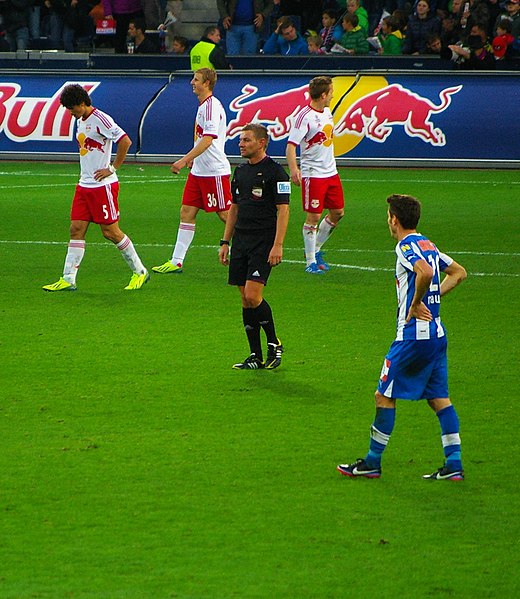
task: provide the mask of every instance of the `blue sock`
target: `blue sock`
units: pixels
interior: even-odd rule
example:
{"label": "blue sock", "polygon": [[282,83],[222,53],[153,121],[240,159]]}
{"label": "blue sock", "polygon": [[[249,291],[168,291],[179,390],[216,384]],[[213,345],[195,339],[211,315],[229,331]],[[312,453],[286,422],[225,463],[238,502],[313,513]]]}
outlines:
{"label": "blue sock", "polygon": [[376,414],[374,422],[371,427],[369,450],[365,459],[366,463],[371,467],[380,468],[382,454],[387,445],[395,423],[395,416],[396,412],[395,408],[382,408],[376,408]]}
{"label": "blue sock", "polygon": [[462,470],[461,453],[461,444],[459,432],[459,420],[454,406],[451,405],[436,412],[441,428],[442,441],[444,453],[446,460],[446,465],[450,470],[455,471]]}

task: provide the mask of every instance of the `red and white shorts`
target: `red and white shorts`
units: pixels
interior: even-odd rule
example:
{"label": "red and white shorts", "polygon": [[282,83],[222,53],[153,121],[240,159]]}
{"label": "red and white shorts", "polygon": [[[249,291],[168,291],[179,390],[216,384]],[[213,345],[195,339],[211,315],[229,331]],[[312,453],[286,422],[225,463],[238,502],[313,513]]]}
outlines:
{"label": "red and white shorts", "polygon": [[85,187],[77,185],[71,208],[71,220],[79,220],[91,222],[98,224],[110,224],[119,221],[119,211],[118,202],[119,182],[104,185],[97,187]]}
{"label": "red and white shorts", "polygon": [[302,178],[302,192],[303,210],[306,212],[321,214],[325,209],[344,209],[344,196],[339,174],[337,174],[327,178],[307,177]]}
{"label": "red and white shorts", "polygon": [[230,184],[230,175],[201,177],[189,173],[187,181],[183,193],[182,204],[196,207],[207,212],[218,212],[230,210],[232,196]]}

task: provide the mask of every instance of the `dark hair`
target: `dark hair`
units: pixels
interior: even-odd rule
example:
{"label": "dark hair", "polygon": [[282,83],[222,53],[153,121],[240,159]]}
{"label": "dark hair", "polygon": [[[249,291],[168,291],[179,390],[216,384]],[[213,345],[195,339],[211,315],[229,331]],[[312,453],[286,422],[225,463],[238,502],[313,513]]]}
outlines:
{"label": "dark hair", "polygon": [[320,98],[323,93],[328,93],[329,89],[332,84],[332,79],[328,76],[317,76],[312,79],[309,84],[309,94],[312,100],[316,100]]}
{"label": "dark hair", "polygon": [[403,228],[407,230],[415,230],[420,219],[421,213],[421,202],[414,197],[409,195],[393,194],[388,197],[386,201],[389,205],[389,212],[391,216],[395,216]]}
{"label": "dark hair", "polygon": [[266,143],[266,149],[269,142],[269,137],[267,129],[265,126],[259,123],[247,123],[242,129],[242,131],[251,131],[257,140],[265,139]]}
{"label": "dark hair", "polygon": [[504,30],[508,33],[512,33],[512,23],[510,19],[508,18],[501,18],[497,25],[497,29],[499,27]]}
{"label": "dark hair", "polygon": [[386,17],[383,20],[386,24],[391,30],[391,32],[394,32],[399,30],[401,25],[399,19],[394,16],[391,15]]}
{"label": "dark hair", "polygon": [[139,17],[137,17],[132,19],[129,21],[129,25],[133,23],[136,30],[141,30],[143,34],[145,33],[146,29],[146,23],[144,19]]}
{"label": "dark hair", "polygon": [[283,17],[283,19],[280,24],[280,31],[282,31],[289,28],[290,27],[295,27],[294,22],[288,17]]}
{"label": "dark hair", "polygon": [[172,37],[172,42],[177,42],[182,45],[185,49],[188,47],[188,39],[185,37],[178,35],[176,35]]}
{"label": "dark hair", "polygon": [[215,31],[219,31],[219,29],[217,26],[213,25],[206,27],[203,33],[203,37],[207,37]]}
{"label": "dark hair", "polygon": [[350,23],[353,27],[353,28],[357,27],[359,23],[359,19],[357,15],[354,13],[346,13],[343,17],[342,21]]}
{"label": "dark hair", "polygon": [[81,85],[77,84],[70,84],[65,87],[62,92],[60,96],[60,102],[65,108],[69,109],[73,107],[73,106],[77,106],[83,103],[87,106],[91,106],[92,102],[90,97],[88,93]]}
{"label": "dark hair", "polygon": [[322,16],[327,15],[329,18],[334,19],[337,21],[338,15],[337,11],[336,10],[332,8],[329,8],[322,11]]}

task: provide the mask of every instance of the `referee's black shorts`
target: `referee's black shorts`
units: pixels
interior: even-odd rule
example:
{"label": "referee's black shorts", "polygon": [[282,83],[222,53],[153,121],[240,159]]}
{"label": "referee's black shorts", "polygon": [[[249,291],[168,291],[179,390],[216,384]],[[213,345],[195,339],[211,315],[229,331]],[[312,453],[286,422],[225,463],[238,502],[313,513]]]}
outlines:
{"label": "referee's black shorts", "polygon": [[273,245],[276,233],[276,230],[266,229],[268,230],[235,231],[232,241],[228,281],[230,285],[244,286],[247,280],[258,282],[266,285],[272,268],[268,261],[268,257]]}

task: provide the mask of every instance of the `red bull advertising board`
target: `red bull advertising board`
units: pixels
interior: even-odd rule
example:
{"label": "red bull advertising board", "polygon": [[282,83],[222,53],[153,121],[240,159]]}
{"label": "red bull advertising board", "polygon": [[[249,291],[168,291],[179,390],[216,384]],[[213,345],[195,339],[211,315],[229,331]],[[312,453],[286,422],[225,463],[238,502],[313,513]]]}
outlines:
{"label": "red bull advertising board", "polygon": [[[515,119],[518,76],[505,74],[437,73],[373,73],[341,74],[333,76],[334,93],[331,106],[335,126],[312,143],[333,143],[338,164],[353,162],[372,164],[391,163],[439,165],[514,166],[520,161],[520,137]],[[54,76],[0,77],[0,157],[32,156],[45,158],[66,153],[75,154],[72,118],[59,104],[59,94],[67,82],[79,82],[89,89],[94,105],[108,112],[128,133],[134,142],[131,151],[138,161],[170,161],[176,156],[185,154],[193,144],[193,129],[197,102],[190,85],[192,73],[182,72],[168,79],[162,76],[148,78],[131,75],[123,77],[89,76],[77,80]],[[249,122],[259,122],[267,127],[270,137],[269,154],[274,157],[283,158],[292,121],[297,112],[309,103],[308,81],[318,73],[280,74],[251,74],[243,73],[220,74],[214,92],[227,111],[227,136],[226,151],[231,160],[239,159],[238,140],[242,127]]]}

